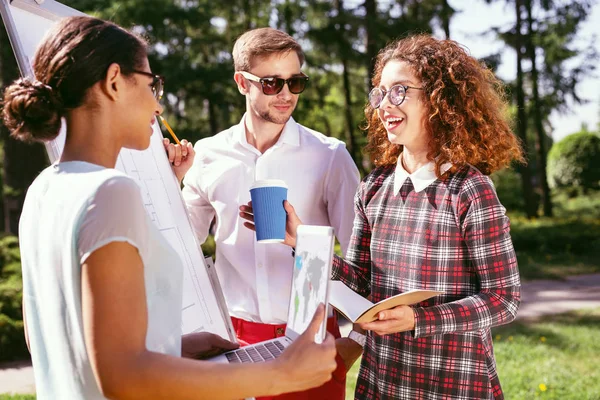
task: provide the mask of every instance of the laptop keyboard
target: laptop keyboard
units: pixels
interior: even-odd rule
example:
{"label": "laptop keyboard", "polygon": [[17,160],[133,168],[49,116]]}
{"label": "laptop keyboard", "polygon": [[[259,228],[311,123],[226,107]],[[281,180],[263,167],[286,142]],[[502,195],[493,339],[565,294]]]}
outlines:
{"label": "laptop keyboard", "polygon": [[253,345],[251,347],[241,348],[235,351],[227,353],[225,355],[230,363],[251,363],[271,360],[278,357],[284,351],[284,345],[277,341]]}

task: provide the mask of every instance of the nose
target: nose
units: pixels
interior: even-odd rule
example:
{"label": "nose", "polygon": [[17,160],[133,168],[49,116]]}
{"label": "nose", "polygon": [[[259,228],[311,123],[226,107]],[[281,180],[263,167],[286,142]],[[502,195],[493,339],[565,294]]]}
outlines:
{"label": "nose", "polygon": [[389,99],[389,93],[385,93],[385,94],[382,101],[381,102],[379,108],[386,109],[388,109],[396,106],[393,105]]}
{"label": "nose", "polygon": [[157,101],[157,109],[155,110],[155,114],[157,115],[161,115],[163,113],[164,109],[164,108],[161,103]]}
{"label": "nose", "polygon": [[289,91],[289,87],[287,82],[285,83],[280,93],[277,94],[277,97],[282,98],[280,99],[288,100],[292,98],[293,94]]}

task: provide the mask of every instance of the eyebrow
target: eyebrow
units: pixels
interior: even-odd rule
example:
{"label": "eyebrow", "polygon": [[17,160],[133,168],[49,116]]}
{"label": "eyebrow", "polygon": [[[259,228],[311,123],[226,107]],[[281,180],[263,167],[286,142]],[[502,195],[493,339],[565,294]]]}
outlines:
{"label": "eyebrow", "polygon": [[[410,85],[415,85],[412,81],[408,80],[397,80],[399,81],[395,81],[388,87],[392,87],[396,85],[401,84],[405,86]],[[384,85],[379,85],[382,86]]]}
{"label": "eyebrow", "polygon": [[[263,78],[282,78],[282,75],[280,74],[274,74],[270,75],[266,74],[268,75],[263,76]],[[301,77],[306,75],[302,72],[300,72],[291,75],[290,78],[293,77]]]}

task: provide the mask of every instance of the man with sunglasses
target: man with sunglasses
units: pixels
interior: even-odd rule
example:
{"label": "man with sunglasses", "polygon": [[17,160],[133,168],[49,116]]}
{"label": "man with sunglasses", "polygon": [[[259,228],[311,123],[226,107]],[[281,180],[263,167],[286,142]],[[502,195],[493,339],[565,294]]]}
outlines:
{"label": "man with sunglasses", "polygon": [[[241,342],[250,344],[284,335],[291,284],[293,264],[289,249],[286,245],[256,243],[254,232],[244,227],[238,208],[250,200],[249,188],[258,179],[282,179],[288,186],[288,198],[306,224],[333,226],[344,253],[348,245],[354,219],[353,198],[359,182],[358,171],[343,142],[307,128],[297,123],[291,116],[309,79],[301,70],[305,55],[298,43],[286,33],[270,28],[250,30],[238,38],[233,49],[234,77],[238,90],[246,99],[246,112],[239,124],[197,143],[195,161],[185,178],[183,192],[194,227],[201,243],[207,238],[211,224],[215,219],[216,266],[236,332]],[[281,396],[286,399],[344,399],[346,366],[339,360],[332,380],[320,388],[303,393]],[[335,317],[330,316],[327,328],[337,339],[340,335]],[[341,340],[345,346],[353,346],[346,340]]]}

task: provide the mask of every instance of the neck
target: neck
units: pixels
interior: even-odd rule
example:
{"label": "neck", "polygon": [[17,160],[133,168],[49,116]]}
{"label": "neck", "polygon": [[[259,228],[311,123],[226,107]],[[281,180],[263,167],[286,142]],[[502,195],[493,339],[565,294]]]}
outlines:
{"label": "neck", "polygon": [[63,151],[60,159],[61,162],[72,161],[83,161],[103,166],[107,168],[114,168],[121,148],[121,144],[114,140],[113,129],[105,112],[97,109],[92,110],[81,107],[71,111],[66,117],[67,129],[67,137]]}
{"label": "neck", "polygon": [[429,163],[430,161],[427,156],[427,150],[412,151],[405,146],[400,156],[403,168],[410,174],[416,171],[423,166]]}
{"label": "neck", "polygon": [[284,128],[285,124],[277,124],[266,121],[249,110],[246,114],[245,123],[245,130],[247,142],[258,150],[263,153],[274,145],[279,139]]}

